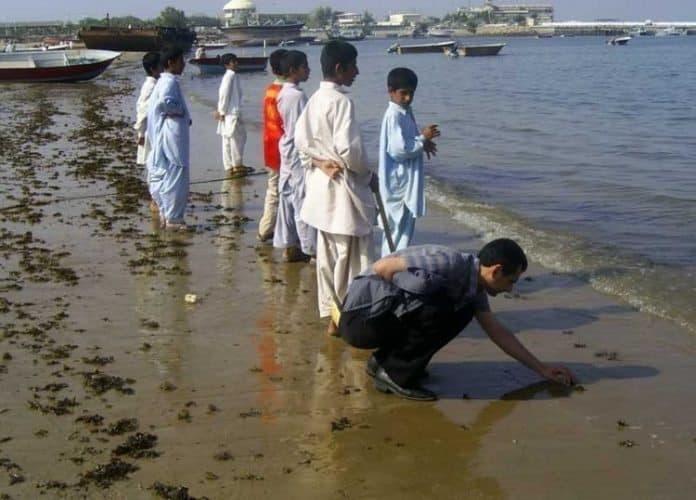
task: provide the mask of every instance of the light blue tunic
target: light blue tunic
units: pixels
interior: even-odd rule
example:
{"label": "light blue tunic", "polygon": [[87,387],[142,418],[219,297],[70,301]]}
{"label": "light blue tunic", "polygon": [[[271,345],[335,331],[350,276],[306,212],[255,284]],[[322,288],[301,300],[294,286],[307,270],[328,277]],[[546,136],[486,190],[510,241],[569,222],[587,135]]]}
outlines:
{"label": "light blue tunic", "polygon": [[[413,235],[416,217],[425,215],[425,206],[423,160],[425,138],[421,135],[410,107],[406,108],[390,102],[382,120],[379,151],[379,188],[387,216],[390,231],[397,250],[405,248],[409,245]],[[382,246],[382,257],[390,253],[385,236]]]}
{"label": "light blue tunic", "polygon": [[190,115],[176,76],[170,73],[163,72],[157,82],[149,101],[147,123],[147,135],[150,139],[152,149],[147,156],[147,164],[150,177],[150,194],[159,206],[161,216],[169,223],[183,223],[189,189],[189,162],[190,148],[189,129],[191,122]]}
{"label": "light blue tunic", "polygon": [[299,247],[307,255],[316,255],[316,229],[303,222],[300,218],[300,213],[305,196],[305,169],[300,159],[294,140],[295,125],[307,102],[305,94],[295,83],[285,82],[277,98],[277,108],[283,123],[283,134],[279,142],[279,149],[281,160],[279,179],[279,205],[274,234],[273,245],[278,248]]}

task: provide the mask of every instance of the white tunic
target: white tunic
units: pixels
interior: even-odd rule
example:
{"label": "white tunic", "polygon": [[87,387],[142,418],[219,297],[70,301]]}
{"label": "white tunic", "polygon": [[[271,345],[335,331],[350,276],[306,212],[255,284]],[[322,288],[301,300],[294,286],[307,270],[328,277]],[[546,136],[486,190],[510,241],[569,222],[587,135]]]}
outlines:
{"label": "white tunic", "polygon": [[138,145],[136,162],[140,165],[144,165],[150,149],[150,144],[146,134],[147,121],[148,101],[158,79],[148,75],[142,85],[136,105],[136,120],[134,126],[139,138],[144,138],[144,145]]}
{"label": "white tunic", "polygon": [[[372,233],[376,212],[375,202],[369,187],[374,168],[369,165],[355,116],[354,104],[335,83],[322,81],[318,89],[309,100],[295,126],[295,144],[307,169],[305,198],[300,217],[309,225],[328,233],[352,236],[366,236]],[[344,168],[343,174],[333,181],[318,168],[311,166],[311,158],[319,160],[334,160]]]}
{"label": "white tunic", "polygon": [[219,113],[224,115],[224,120],[218,122],[217,133],[220,135],[230,137],[234,135],[239,123],[241,120],[241,113],[242,93],[239,79],[234,71],[227,69],[222,79],[219,90],[217,109]]}

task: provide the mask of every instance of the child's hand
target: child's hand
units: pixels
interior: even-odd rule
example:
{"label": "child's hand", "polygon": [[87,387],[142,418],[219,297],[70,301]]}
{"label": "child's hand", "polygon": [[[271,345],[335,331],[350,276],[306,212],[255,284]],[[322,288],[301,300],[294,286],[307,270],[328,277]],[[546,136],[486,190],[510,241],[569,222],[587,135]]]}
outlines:
{"label": "child's hand", "polygon": [[426,140],[424,144],[424,152],[425,152],[428,159],[432,156],[436,156],[437,151],[437,147],[435,143],[434,142],[430,140]]}
{"label": "child's hand", "polygon": [[427,140],[431,140],[436,137],[439,137],[441,134],[437,124],[432,124],[427,126],[422,129],[421,133],[425,138]]}
{"label": "child's hand", "polygon": [[315,160],[315,165],[325,174],[331,179],[335,179],[342,174],[343,167],[335,161],[331,160]]}

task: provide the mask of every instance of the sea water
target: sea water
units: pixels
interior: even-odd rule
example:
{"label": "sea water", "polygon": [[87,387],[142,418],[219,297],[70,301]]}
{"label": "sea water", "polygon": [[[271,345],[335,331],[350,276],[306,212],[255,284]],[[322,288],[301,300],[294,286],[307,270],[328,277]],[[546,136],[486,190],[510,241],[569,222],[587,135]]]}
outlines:
{"label": "sea water", "polygon": [[[601,36],[545,39],[521,38],[486,39],[476,38],[460,39],[461,44],[507,43],[499,56],[452,59],[439,54],[386,54],[390,40],[356,42],[360,74],[350,90],[371,160],[376,161],[380,121],[387,103],[386,74],[392,67],[407,66],[418,73],[419,83],[413,108],[420,126],[436,122],[442,130],[437,157],[426,163],[429,203],[442,203],[459,222],[478,231],[484,239],[506,236],[518,239],[531,258],[556,271],[573,273],[602,291],[616,296],[642,310],[670,318],[696,331],[696,160],[696,119],[693,103],[696,92],[696,37],[645,37],[632,39],[627,46],[608,46]],[[241,74],[249,133],[260,133],[261,97],[271,74]],[[183,83],[192,96],[215,105],[219,78],[195,77],[195,68],[188,68]],[[311,95],[320,80],[319,46],[296,47],[308,54],[312,75],[303,88]],[[257,55],[262,49],[234,49],[238,55]],[[424,41],[398,40],[402,43],[420,43]]]}

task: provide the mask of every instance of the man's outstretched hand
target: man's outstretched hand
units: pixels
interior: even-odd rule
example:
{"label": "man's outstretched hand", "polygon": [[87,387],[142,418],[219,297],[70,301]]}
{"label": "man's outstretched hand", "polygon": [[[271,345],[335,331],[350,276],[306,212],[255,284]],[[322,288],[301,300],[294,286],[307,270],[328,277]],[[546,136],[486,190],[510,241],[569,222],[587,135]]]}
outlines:
{"label": "man's outstretched hand", "polygon": [[545,365],[542,369],[540,373],[546,379],[568,386],[575,385],[578,381],[575,375],[568,368],[561,366],[555,366]]}

